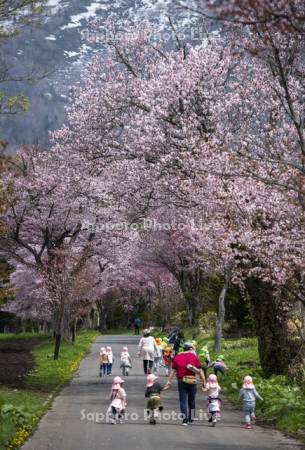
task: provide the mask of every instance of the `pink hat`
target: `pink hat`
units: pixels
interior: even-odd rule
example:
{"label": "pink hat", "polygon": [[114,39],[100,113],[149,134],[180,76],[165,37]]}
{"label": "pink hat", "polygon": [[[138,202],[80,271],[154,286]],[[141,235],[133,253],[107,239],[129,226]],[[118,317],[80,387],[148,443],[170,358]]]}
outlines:
{"label": "pink hat", "polygon": [[121,384],[125,382],[124,381],[121,377],[117,376],[113,379],[112,385],[112,389],[119,389]]}
{"label": "pink hat", "polygon": [[217,376],[214,374],[210,374],[207,381],[207,387],[210,388],[214,388],[219,387]]}
{"label": "pink hat", "polygon": [[101,347],[100,350],[100,352],[104,352],[105,351],[105,347]]}
{"label": "pink hat", "polygon": [[243,382],[243,388],[246,389],[254,389],[255,387],[253,383],[252,377],[250,376],[245,376]]}
{"label": "pink hat", "polygon": [[111,347],[109,346],[107,346],[106,349],[108,351],[112,351]]}
{"label": "pink hat", "polygon": [[123,348],[123,352],[128,352],[128,347],[126,346],[124,347]]}
{"label": "pink hat", "polygon": [[153,385],[155,381],[158,377],[154,374],[150,374],[147,376],[147,380],[146,387],[150,387],[153,386]]}

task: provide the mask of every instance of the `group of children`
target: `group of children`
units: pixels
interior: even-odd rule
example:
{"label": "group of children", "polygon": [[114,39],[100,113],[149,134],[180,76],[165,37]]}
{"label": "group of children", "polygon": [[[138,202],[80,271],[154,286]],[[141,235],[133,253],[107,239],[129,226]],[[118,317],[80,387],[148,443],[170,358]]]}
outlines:
{"label": "group of children", "polygon": [[100,363],[99,376],[101,377],[108,376],[112,374],[112,368],[114,360],[114,356],[112,350],[113,349],[109,346],[105,347],[101,347],[100,350]]}
{"label": "group of children", "polygon": [[[220,387],[217,376],[218,372],[224,374],[228,368],[225,363],[223,355],[219,355],[215,361],[211,362],[207,347],[202,347],[198,354],[201,360],[203,369],[205,373],[207,381],[206,385],[204,389],[208,396],[207,401],[208,421],[214,427],[220,418],[221,408]],[[147,414],[151,424],[156,424],[156,419],[158,415],[163,409],[161,397],[161,392],[167,389],[159,383],[158,376],[153,373],[148,373],[146,380],[146,387],[145,396],[147,399]],[[108,410],[111,416],[110,421],[114,424],[122,422],[127,404],[127,397],[126,392],[122,385],[125,381],[117,375],[113,380],[110,399],[110,405]],[[246,376],[243,381],[243,385],[239,393],[239,399],[243,400],[245,420],[245,427],[248,429],[252,428],[252,424],[255,419],[255,407],[256,399],[263,400],[256,390],[251,376]],[[158,372],[162,363],[165,366],[167,375],[170,369],[173,356],[173,349],[167,345],[166,341],[159,338],[155,342],[161,351],[156,355],[154,363],[154,370]],[[111,375],[114,358],[111,347],[100,348],[100,376]],[[127,346],[124,346],[121,353],[120,364],[123,376],[128,376],[132,363],[130,354]],[[214,373],[207,376],[208,367],[213,367]]]}

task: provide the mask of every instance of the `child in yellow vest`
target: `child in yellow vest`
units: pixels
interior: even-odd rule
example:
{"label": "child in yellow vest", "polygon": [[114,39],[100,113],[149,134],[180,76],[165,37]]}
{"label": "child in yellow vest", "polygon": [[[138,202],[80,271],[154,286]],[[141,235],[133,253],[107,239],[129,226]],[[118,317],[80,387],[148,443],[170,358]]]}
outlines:
{"label": "child in yellow vest", "polygon": [[105,348],[101,346],[100,351],[100,370],[99,377],[106,376],[107,372],[107,369],[109,361],[107,352]]}

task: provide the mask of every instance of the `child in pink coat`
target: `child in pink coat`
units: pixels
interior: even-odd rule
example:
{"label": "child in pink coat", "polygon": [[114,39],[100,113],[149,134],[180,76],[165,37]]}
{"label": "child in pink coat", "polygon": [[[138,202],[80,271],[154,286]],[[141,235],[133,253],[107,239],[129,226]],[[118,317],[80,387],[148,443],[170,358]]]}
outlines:
{"label": "child in pink coat", "polygon": [[111,413],[111,423],[114,424],[118,423],[122,423],[126,406],[127,406],[127,396],[125,391],[121,385],[125,382],[120,376],[116,376],[113,380],[110,398],[110,404],[109,409]]}

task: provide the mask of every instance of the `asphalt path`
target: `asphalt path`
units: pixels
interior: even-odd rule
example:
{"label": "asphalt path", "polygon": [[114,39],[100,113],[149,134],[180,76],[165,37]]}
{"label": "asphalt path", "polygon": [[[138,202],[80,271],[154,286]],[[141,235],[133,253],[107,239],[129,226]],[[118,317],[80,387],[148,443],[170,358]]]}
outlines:
{"label": "asphalt path", "polygon": [[[244,429],[242,412],[235,409],[224,400],[221,420],[213,429],[205,419],[206,399],[202,392],[198,391],[196,404],[198,420],[188,427],[181,426],[181,422],[175,414],[179,413],[177,384],[163,394],[164,412],[157,425],[150,425],[145,416],[145,378],[140,360],[136,358],[137,346],[140,337],[128,336],[100,336],[92,346],[91,351],[83,360],[73,380],[54,401],[51,408],[41,421],[37,430],[22,448],[26,450],[116,450],[120,449],[129,450],[190,450],[195,449],[212,450],[294,450],[303,448],[300,443],[271,428],[256,426],[251,430]],[[122,347],[127,344],[133,359],[133,366],[130,376],[125,378],[124,386],[128,395],[127,420],[122,424],[111,425],[104,417],[108,409],[112,377],[98,378],[99,348],[111,344],[115,357],[113,376],[121,375],[119,357]],[[161,384],[166,382],[166,376],[161,372],[160,377]]]}

